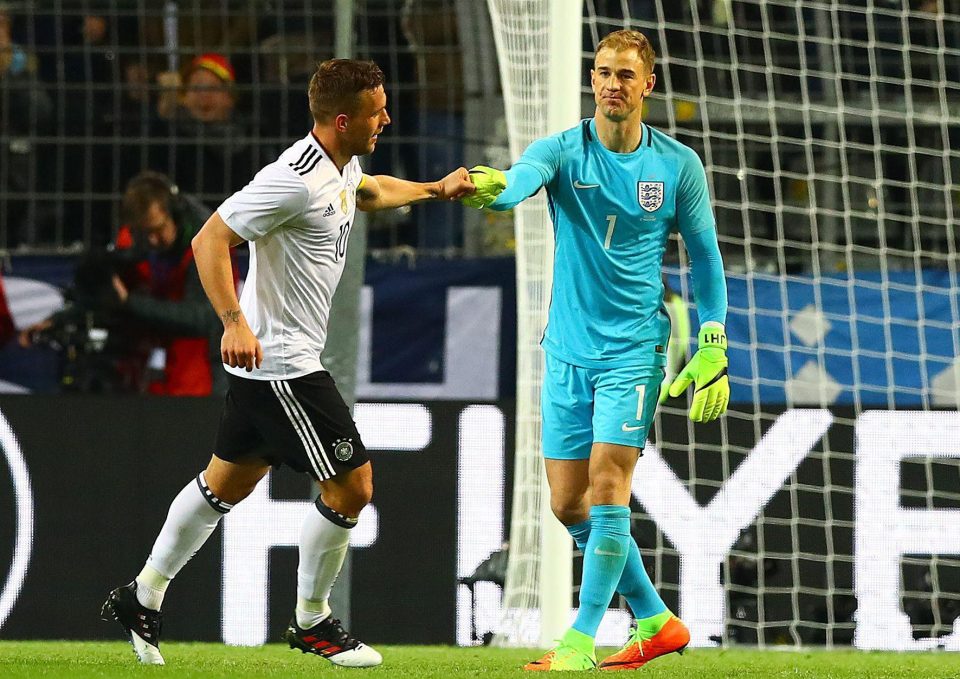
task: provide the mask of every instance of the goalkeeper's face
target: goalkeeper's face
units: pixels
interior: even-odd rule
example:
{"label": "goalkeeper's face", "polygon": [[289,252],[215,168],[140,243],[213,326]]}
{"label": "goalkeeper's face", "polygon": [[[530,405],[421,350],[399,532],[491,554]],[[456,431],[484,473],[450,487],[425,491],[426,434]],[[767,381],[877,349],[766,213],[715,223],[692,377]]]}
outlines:
{"label": "goalkeeper's face", "polygon": [[613,122],[621,122],[635,117],[639,124],[643,100],[654,89],[655,77],[646,66],[636,49],[617,50],[606,48],[596,54],[594,67],[591,71],[591,81],[598,112]]}
{"label": "goalkeeper's face", "polygon": [[382,86],[375,89],[361,91],[359,95],[354,113],[344,117],[342,135],[347,149],[351,155],[364,155],[372,153],[378,140],[378,136],[391,121],[386,108],[386,95]]}

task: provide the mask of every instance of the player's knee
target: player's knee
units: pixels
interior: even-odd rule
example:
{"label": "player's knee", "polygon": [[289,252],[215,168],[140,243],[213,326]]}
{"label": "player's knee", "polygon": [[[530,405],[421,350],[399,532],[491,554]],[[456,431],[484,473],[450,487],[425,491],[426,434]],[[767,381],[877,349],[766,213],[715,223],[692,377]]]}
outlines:
{"label": "player's knee", "polygon": [[323,502],[330,508],[339,513],[352,518],[358,517],[362,509],[371,501],[373,494],[372,470],[370,464],[367,463],[342,477],[338,476],[321,484]]}
{"label": "player's knee", "polygon": [[628,504],[631,496],[631,488],[632,474],[627,473],[627,471],[616,466],[609,466],[604,468],[591,470],[590,504],[594,506],[599,505],[623,505]]}
{"label": "player's knee", "polygon": [[583,495],[575,498],[571,497],[551,497],[551,509],[554,515],[563,525],[568,526],[574,525],[587,519],[589,515],[589,509]]}
{"label": "player's knee", "polygon": [[616,475],[602,475],[591,480],[591,503],[593,506],[600,505],[621,505],[628,504],[630,499],[631,491],[630,483]]}
{"label": "player's knee", "polygon": [[357,484],[353,491],[352,498],[353,502],[357,508],[356,511],[357,514],[372,500],[373,490],[372,476],[368,476]]}
{"label": "player's knee", "polygon": [[203,479],[212,493],[221,501],[231,504],[236,504],[249,496],[254,490],[259,482],[271,468],[263,461],[255,458],[245,459],[235,462],[231,462],[221,459],[214,454],[203,473]]}
{"label": "player's knee", "polygon": [[233,481],[233,482],[222,484],[216,487],[210,483],[210,490],[220,501],[234,505],[247,498],[253,491],[256,487],[257,481],[247,481],[241,482]]}

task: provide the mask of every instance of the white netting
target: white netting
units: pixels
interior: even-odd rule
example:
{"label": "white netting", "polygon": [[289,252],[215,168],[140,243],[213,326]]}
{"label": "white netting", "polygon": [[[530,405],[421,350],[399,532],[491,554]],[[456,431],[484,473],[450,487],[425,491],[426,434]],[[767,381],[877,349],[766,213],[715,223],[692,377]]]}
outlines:
{"label": "white netting", "polygon": [[[543,361],[539,348],[540,333],[545,325],[552,274],[552,230],[547,213],[545,196],[540,194],[519,205],[514,211],[517,254],[518,324],[516,453],[512,518],[510,528],[511,543],[508,584],[504,595],[504,610],[510,611],[500,643],[515,643],[522,637],[535,644],[538,637],[540,624],[526,615],[540,606],[537,585],[540,575],[541,528],[540,503],[543,498],[541,478],[539,391],[542,380]],[[532,141],[547,134],[546,100],[548,52],[548,0],[518,3],[507,0],[488,0],[501,71],[511,158],[516,159]]]}
{"label": "white netting", "polygon": [[[656,439],[637,467],[634,534],[666,602],[692,624],[695,643],[838,644],[893,648],[960,647],[948,634],[960,610],[960,479],[956,416],[960,378],[956,216],[960,170],[960,4],[954,0],[864,0],[860,2],[587,0],[584,4],[584,58],[582,83],[599,38],[627,26],[645,32],[658,52],[657,83],[644,120],[695,149],[705,161],[730,291],[728,326],[733,404],[723,424],[694,427],[685,420],[685,403],[668,401],[657,421]],[[508,19],[494,19],[499,59],[510,59],[504,86],[508,109],[524,104],[510,130],[513,155],[537,135],[536,122],[547,104],[538,2],[493,2]],[[549,288],[543,278],[521,278],[520,331],[525,347],[537,341]],[[535,591],[536,527],[522,505],[515,505],[510,548],[525,551],[523,576],[527,591]],[[684,256],[673,253],[666,264],[670,283],[691,302]],[[525,468],[538,471],[532,439],[518,445],[517,481]],[[537,392],[518,387],[518,414],[534,422]],[[539,362],[517,365],[522,379],[538,378]],[[584,88],[584,116],[593,113],[589,90]]]}

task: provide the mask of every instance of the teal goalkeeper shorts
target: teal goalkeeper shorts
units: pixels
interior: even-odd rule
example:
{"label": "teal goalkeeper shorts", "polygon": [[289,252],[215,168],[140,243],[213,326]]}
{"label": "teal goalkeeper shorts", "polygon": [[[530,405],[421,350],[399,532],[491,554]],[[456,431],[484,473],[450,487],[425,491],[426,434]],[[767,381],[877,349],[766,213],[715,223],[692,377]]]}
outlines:
{"label": "teal goalkeeper shorts", "polygon": [[574,366],[547,354],[541,397],[543,455],[547,458],[575,460],[589,459],[593,443],[610,443],[643,448],[657,408],[660,386],[664,378],[664,369],[659,366],[626,367],[607,369],[594,369]]}

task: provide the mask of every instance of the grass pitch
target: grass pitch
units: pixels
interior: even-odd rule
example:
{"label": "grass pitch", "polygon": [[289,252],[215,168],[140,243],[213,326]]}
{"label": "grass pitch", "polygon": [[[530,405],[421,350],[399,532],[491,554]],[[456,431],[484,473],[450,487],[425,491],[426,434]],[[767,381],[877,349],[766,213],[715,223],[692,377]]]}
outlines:
{"label": "grass pitch", "polygon": [[[521,665],[539,654],[535,651],[508,649],[390,646],[378,647],[386,659],[383,666],[369,670],[355,670],[332,667],[325,661],[275,644],[257,648],[234,648],[217,644],[165,643],[162,647],[168,665],[161,667],[139,667],[128,643],[119,642],[13,642],[0,642],[0,678],[110,678],[145,677],[169,679],[274,678],[369,676],[373,679],[404,678],[446,679],[452,677],[479,677],[485,679],[533,676],[520,670]],[[779,678],[802,679],[845,679],[960,678],[960,655],[934,652],[921,654],[865,653],[850,651],[808,651],[690,650],[682,657],[673,655],[654,661],[636,674],[651,679]]]}

